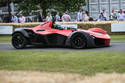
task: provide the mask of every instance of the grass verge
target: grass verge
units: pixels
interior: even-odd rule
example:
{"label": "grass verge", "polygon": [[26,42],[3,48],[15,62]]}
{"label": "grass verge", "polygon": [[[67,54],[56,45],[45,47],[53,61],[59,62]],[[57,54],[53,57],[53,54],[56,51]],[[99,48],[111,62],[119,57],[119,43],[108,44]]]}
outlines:
{"label": "grass verge", "polygon": [[114,72],[121,73],[125,73],[125,52],[105,52],[87,51],[0,51],[0,70],[25,70],[38,71],[55,72],[77,73],[87,75],[92,75],[98,73],[110,73]]}
{"label": "grass verge", "polygon": [[111,41],[114,42],[125,42],[125,35],[110,35],[111,37]]}
{"label": "grass verge", "polygon": [[0,43],[11,43],[11,36],[0,36]]}

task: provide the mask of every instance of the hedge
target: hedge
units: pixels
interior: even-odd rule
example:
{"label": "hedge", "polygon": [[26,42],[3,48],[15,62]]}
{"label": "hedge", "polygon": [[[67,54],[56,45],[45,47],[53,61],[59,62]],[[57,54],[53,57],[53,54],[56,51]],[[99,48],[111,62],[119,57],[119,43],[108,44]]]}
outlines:
{"label": "hedge", "polygon": [[[60,22],[60,24],[77,24],[79,29],[80,28],[81,28],[86,30],[90,28],[101,28],[108,32],[108,34],[120,34],[125,34],[125,32],[114,32],[112,33],[111,30],[111,23],[125,23],[125,21],[106,21],[96,22],[92,21],[94,22]],[[13,26],[14,28],[15,30],[15,28],[26,27],[32,27],[40,25],[38,24],[43,24],[43,22],[33,22],[31,23],[0,23],[0,26]]]}

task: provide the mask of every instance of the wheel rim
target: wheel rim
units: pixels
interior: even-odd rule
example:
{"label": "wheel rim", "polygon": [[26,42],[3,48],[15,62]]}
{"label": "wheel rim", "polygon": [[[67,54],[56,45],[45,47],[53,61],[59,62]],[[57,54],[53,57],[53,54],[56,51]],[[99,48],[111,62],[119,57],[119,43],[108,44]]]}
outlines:
{"label": "wheel rim", "polygon": [[71,44],[73,48],[84,48],[86,44],[86,40],[84,36],[81,34],[75,34],[71,39]]}
{"label": "wheel rim", "polygon": [[22,34],[15,34],[12,39],[12,43],[15,48],[23,48],[24,46],[24,38]]}

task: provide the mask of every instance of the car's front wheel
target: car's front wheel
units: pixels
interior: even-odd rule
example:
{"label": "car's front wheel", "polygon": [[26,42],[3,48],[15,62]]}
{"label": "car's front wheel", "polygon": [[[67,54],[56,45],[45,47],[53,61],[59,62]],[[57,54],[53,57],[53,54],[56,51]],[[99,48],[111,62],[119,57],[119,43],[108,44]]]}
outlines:
{"label": "car's front wheel", "polygon": [[71,47],[79,49],[87,47],[86,46],[86,40],[85,36],[81,33],[76,33],[72,35],[70,40],[71,46]]}
{"label": "car's front wheel", "polygon": [[12,40],[12,45],[15,47],[13,48],[20,49],[25,48],[27,40],[26,39],[22,33],[15,33],[14,35],[13,33]]}

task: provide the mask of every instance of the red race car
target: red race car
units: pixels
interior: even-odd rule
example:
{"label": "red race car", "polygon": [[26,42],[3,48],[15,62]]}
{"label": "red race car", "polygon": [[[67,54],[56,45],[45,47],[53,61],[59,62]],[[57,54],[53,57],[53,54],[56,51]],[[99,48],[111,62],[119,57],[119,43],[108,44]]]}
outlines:
{"label": "red race car", "polygon": [[92,28],[87,30],[77,29],[76,29],[72,27],[64,27],[52,21],[48,21],[43,24],[41,24],[33,28],[27,28],[14,31],[14,33],[12,35],[12,44],[14,48],[19,49],[25,48],[28,45],[33,45],[50,46],[62,46],[75,48],[77,49],[89,47],[108,46],[110,45],[110,36],[103,30],[99,28]]}

